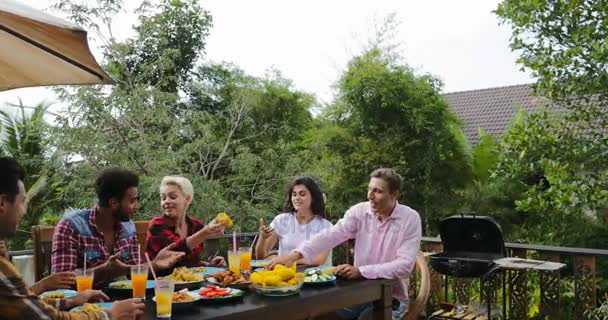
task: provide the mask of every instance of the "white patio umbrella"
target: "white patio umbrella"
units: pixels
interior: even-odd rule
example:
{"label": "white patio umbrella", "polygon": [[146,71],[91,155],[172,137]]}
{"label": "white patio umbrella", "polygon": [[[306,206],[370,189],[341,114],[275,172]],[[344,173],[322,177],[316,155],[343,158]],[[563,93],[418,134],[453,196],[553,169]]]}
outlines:
{"label": "white patio umbrella", "polygon": [[0,0],[0,91],[14,88],[53,85],[80,84],[113,84],[112,79],[101,68],[89,50],[86,31],[76,25],[38,10],[10,0]]}

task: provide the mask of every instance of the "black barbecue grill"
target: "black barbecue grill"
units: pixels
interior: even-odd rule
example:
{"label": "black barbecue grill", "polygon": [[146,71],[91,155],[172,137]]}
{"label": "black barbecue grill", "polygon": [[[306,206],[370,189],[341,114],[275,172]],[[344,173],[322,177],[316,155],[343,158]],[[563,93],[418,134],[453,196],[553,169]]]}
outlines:
{"label": "black barbecue grill", "polygon": [[491,272],[495,266],[494,260],[506,257],[506,253],[501,228],[497,222],[491,217],[460,214],[443,219],[440,223],[439,229],[443,246],[443,252],[430,256],[430,263],[433,269],[442,274],[457,277],[481,277]]}

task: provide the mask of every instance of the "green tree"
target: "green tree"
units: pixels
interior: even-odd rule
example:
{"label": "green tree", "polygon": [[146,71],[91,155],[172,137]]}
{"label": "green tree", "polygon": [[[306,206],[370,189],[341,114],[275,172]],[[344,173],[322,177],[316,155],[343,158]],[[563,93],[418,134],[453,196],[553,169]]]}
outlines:
{"label": "green tree", "polygon": [[339,95],[338,101],[325,112],[326,123],[315,136],[324,137],[326,151],[319,152],[330,159],[321,160],[332,184],[332,192],[341,205],[349,205],[364,200],[368,173],[380,166],[388,166],[396,168],[404,178],[401,196],[401,200],[419,210],[423,217],[427,232],[432,229],[439,218],[452,213],[458,195],[457,190],[464,188],[471,178],[471,173],[466,143],[460,127],[460,122],[448,109],[447,104],[440,94],[440,82],[429,75],[416,75],[410,67],[399,63],[395,56],[378,49],[372,49],[352,59],[338,83]]}
{"label": "green tree", "polygon": [[[155,10],[146,2],[139,11],[139,24],[134,27],[135,35],[123,42],[109,41],[104,50],[108,71],[119,83],[111,88],[83,87],[76,90],[60,90],[61,97],[69,104],[57,120],[59,124],[55,131],[58,147],[67,157],[80,160],[70,163],[69,170],[75,173],[71,186],[65,190],[69,203],[82,204],[82,187],[89,191],[96,170],[109,165],[131,168],[141,174],[141,219],[158,214],[158,185],[162,176],[170,174],[183,174],[191,179],[196,190],[192,214],[207,219],[219,211],[227,211],[237,218],[273,214],[282,206],[284,187],[290,177],[304,171],[307,164],[306,153],[298,143],[303,132],[311,125],[312,117],[309,110],[315,103],[314,97],[294,89],[292,83],[275,71],[263,78],[250,77],[234,65],[203,63],[205,41],[211,26],[211,16],[194,1],[173,1],[161,0]],[[85,21],[112,24],[105,21],[100,8],[83,8],[63,0],[60,7]],[[93,201],[92,193],[88,192],[84,195],[88,201]],[[242,229],[254,230],[255,226],[247,224]]]}
{"label": "green tree", "polygon": [[44,119],[48,106],[41,104],[31,107],[25,106],[21,102],[17,105],[10,105],[18,112],[14,113],[0,109],[0,135],[2,139],[0,143],[0,155],[16,159],[24,168],[26,174],[24,183],[26,191],[26,205],[28,209],[25,215],[21,220],[16,237],[12,241],[12,249],[22,249],[30,237],[30,230],[33,225],[37,225],[43,216],[54,203],[59,202],[53,193],[53,177],[57,164],[51,150],[46,147],[50,140],[44,137],[48,134],[48,126]]}
{"label": "green tree", "polygon": [[554,99],[563,100],[599,94],[604,96],[608,89],[608,45],[605,40],[608,36],[608,22],[602,14],[608,10],[608,1],[604,0],[581,1],[577,0],[534,0],[530,1],[512,0],[504,0],[498,6],[496,12],[502,23],[509,25],[512,29],[511,48],[520,53],[519,63],[538,79],[536,88],[540,94]]}
{"label": "green tree", "polygon": [[536,242],[558,245],[600,247],[608,239],[598,234],[604,222],[599,219],[598,210],[608,207],[608,191],[606,187],[608,173],[606,160],[598,155],[606,150],[599,149],[592,137],[580,133],[585,131],[571,123],[570,129],[562,128],[564,113],[541,112],[520,115],[503,139],[500,156],[494,176],[515,181],[524,187],[522,197],[515,202],[517,210],[522,214],[523,227],[518,238]]}
{"label": "green tree", "polygon": [[517,208],[526,217],[526,236],[529,240],[562,245],[605,246],[606,240],[600,236],[604,221],[598,215],[608,204],[608,130],[608,115],[605,111],[608,106],[608,76],[606,67],[608,58],[605,40],[608,35],[608,21],[600,14],[608,8],[608,1],[599,0],[589,1],[566,0],[550,1],[543,0],[527,1],[503,0],[495,11],[503,23],[511,26],[513,33],[510,46],[521,55],[518,62],[538,79],[535,88],[537,94],[548,98],[547,110],[520,117],[506,136],[501,146],[501,155],[495,175],[521,182],[526,186],[524,196],[516,202]]}
{"label": "green tree", "polygon": [[510,240],[516,240],[513,237],[514,231],[521,226],[522,221],[521,216],[517,213],[515,201],[522,198],[522,194],[525,190],[524,184],[519,181],[499,176],[491,175],[496,171],[500,153],[500,142],[480,129],[480,140],[478,144],[473,147],[471,152],[472,162],[473,181],[463,192],[463,203],[460,211],[473,212],[494,217],[501,225],[504,232]]}

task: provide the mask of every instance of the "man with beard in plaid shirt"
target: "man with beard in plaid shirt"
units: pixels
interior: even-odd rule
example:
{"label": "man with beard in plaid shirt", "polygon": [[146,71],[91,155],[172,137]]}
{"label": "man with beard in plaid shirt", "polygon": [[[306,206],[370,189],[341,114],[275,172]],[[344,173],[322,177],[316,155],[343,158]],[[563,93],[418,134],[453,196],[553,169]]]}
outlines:
{"label": "man with beard in plaid shirt", "polygon": [[[78,268],[82,268],[86,253],[87,266],[94,269],[95,288],[101,287],[116,277],[129,274],[131,265],[136,265],[144,261],[138,261],[138,241],[134,222],[131,219],[137,207],[138,197],[137,189],[138,185],[138,178],[136,174],[125,169],[117,168],[109,168],[100,173],[95,182],[95,189],[98,199],[98,204],[90,209],[84,209],[66,213],[55,228],[52,246],[52,272],[74,271]],[[174,266],[185,253],[172,251],[173,246],[168,246],[159,253],[152,262],[152,267],[157,271],[162,271]]]}

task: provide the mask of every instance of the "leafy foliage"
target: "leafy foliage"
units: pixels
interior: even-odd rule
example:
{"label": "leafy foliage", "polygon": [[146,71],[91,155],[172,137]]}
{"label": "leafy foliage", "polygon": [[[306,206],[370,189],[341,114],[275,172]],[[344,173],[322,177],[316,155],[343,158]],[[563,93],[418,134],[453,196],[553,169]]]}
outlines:
{"label": "leafy foliage", "polygon": [[534,77],[538,79],[537,88],[540,93],[553,99],[565,99],[569,97],[592,95],[600,93],[605,94],[608,87],[608,46],[605,40],[608,36],[608,23],[602,14],[608,10],[608,1],[602,0],[585,1],[575,0],[535,0],[529,1],[503,0],[495,11],[502,22],[511,26],[513,33],[510,46],[521,54],[518,62],[531,71]]}
{"label": "leafy foliage", "polygon": [[410,68],[379,49],[371,49],[351,61],[338,83],[339,95],[337,102],[326,111],[320,131],[313,133],[316,140],[317,154],[321,155],[319,171],[330,184],[330,195],[343,207],[335,209],[342,213],[347,205],[364,200],[367,178],[365,174],[380,166],[394,167],[403,177],[401,200],[420,211],[429,230],[440,217],[450,213],[450,207],[458,196],[456,191],[466,186],[471,176],[466,144],[458,120],[447,108],[447,104],[439,94],[440,82],[429,75],[416,75]]}
{"label": "leafy foliage", "polygon": [[[307,162],[307,155],[297,143],[301,134],[311,126],[312,118],[309,110],[315,102],[312,96],[294,89],[291,83],[276,72],[262,78],[249,77],[237,67],[226,64],[202,63],[205,43],[211,24],[211,16],[194,1],[162,1],[153,11],[151,4],[145,2],[139,11],[140,17],[135,36],[120,43],[112,42],[104,48],[108,63],[107,69],[119,84],[110,88],[89,87],[72,90],[60,89],[59,93],[69,104],[56,120],[57,147],[66,155],[74,178],[65,188],[66,206],[82,206],[82,189],[90,190],[95,171],[107,166],[123,166],[139,172],[142,177],[140,188],[141,202],[140,219],[150,218],[158,213],[158,184],[163,175],[179,174],[187,176],[193,183],[196,190],[191,214],[207,219],[219,211],[228,211],[238,219],[244,219],[241,228],[249,231],[257,229],[257,220],[245,218],[273,214],[281,209],[283,189],[290,177],[302,171]],[[89,191],[86,203],[95,199]],[[64,0],[64,8],[70,7]]]}
{"label": "leafy foliage", "polygon": [[50,140],[46,137],[48,126],[43,118],[48,106],[41,104],[34,107],[25,106],[21,102],[17,105],[11,105],[11,110],[18,111],[14,113],[7,110],[0,110],[0,135],[2,139],[0,143],[0,155],[7,156],[17,159],[27,172],[24,183],[26,190],[26,205],[28,209],[19,226],[17,235],[13,241],[13,246],[18,248],[23,246],[27,240],[32,226],[38,224],[41,217],[49,208],[58,203],[59,199],[54,196],[53,186],[49,185],[48,180],[54,174],[58,164],[51,150],[46,147]]}
{"label": "leafy foliage", "polygon": [[591,320],[602,320],[608,318],[608,296],[604,296],[604,298],[600,306],[597,308],[585,311],[585,315],[586,319]]}
{"label": "leafy foliage", "polygon": [[539,79],[535,86],[537,94],[549,97],[547,109],[535,114],[522,115],[506,135],[501,146],[501,155],[495,176],[522,182],[526,187],[523,197],[516,202],[518,211],[522,212],[527,219],[525,231],[527,240],[541,240],[545,243],[568,245],[595,246],[605,242],[604,237],[595,237],[597,231],[603,230],[604,220],[597,215],[608,206],[608,157],[608,126],[606,86],[608,80],[606,68],[607,56],[604,41],[608,32],[608,22],[599,14],[608,7],[608,2],[602,0],[588,1],[565,0],[553,1],[518,1],[504,0],[495,11],[503,23],[510,25],[513,31],[511,47],[521,53],[519,62]]}

